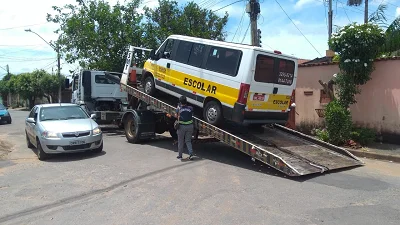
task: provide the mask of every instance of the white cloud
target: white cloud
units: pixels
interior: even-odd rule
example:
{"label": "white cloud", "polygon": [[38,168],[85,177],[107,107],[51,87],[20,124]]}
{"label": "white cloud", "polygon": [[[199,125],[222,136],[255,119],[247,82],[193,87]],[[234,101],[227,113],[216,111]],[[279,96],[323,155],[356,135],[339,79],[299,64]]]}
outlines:
{"label": "white cloud", "polygon": [[319,4],[322,2],[318,2],[314,0],[300,0],[296,2],[295,7],[296,9],[300,9],[304,7],[302,6],[309,5],[314,5]]}
{"label": "white cloud", "polygon": [[398,7],[396,8],[395,17],[399,17],[400,15],[400,7]]}

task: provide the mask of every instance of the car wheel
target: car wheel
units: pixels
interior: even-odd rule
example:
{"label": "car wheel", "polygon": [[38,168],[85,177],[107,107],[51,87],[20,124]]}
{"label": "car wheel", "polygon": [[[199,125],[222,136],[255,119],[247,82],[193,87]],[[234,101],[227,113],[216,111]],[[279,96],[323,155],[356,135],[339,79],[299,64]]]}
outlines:
{"label": "car wheel", "polygon": [[145,78],[144,85],[144,90],[146,94],[153,96],[155,93],[155,87],[154,80],[152,76],[148,76]]}
{"label": "car wheel", "polygon": [[101,153],[103,150],[103,143],[101,143],[101,145],[97,148],[93,150],[95,153]]}
{"label": "car wheel", "polygon": [[216,101],[210,101],[208,102],[207,102],[203,110],[203,117],[205,121],[215,126],[216,126],[220,125],[223,117],[222,116],[222,109],[221,104]]}
{"label": "car wheel", "polygon": [[34,147],[32,143],[31,143],[27,134],[26,132],[26,139],[27,147],[29,148],[33,148]]}
{"label": "car wheel", "polygon": [[43,151],[41,144],[38,140],[37,142],[37,156],[40,161],[43,161],[47,159],[48,158],[48,154]]}

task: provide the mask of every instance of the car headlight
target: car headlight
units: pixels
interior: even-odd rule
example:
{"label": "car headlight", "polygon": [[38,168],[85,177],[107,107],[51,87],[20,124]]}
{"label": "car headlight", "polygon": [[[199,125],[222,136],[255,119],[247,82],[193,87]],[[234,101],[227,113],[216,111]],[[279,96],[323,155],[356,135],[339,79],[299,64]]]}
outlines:
{"label": "car headlight", "polygon": [[101,133],[101,129],[98,127],[94,128],[92,131],[93,135],[96,135]]}
{"label": "car headlight", "polygon": [[57,133],[49,131],[46,131],[42,132],[42,137],[47,138],[58,138],[58,137]]}

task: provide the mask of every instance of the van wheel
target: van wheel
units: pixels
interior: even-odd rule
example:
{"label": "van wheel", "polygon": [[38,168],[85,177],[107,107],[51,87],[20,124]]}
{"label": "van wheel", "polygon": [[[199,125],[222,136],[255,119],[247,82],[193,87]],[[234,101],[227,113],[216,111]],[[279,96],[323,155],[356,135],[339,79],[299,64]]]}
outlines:
{"label": "van wheel", "polygon": [[221,122],[223,117],[222,116],[222,108],[220,103],[216,101],[210,101],[208,102],[207,102],[203,110],[203,117],[205,121],[215,126],[218,126]]}
{"label": "van wheel", "polygon": [[138,132],[139,132],[138,128],[137,119],[133,114],[131,114],[125,119],[124,123],[125,133],[126,138],[129,143],[133,143],[136,144],[140,142],[139,136]]}
{"label": "van wheel", "polygon": [[147,76],[144,81],[144,90],[146,94],[153,96],[155,92],[155,87],[154,80],[152,76]]}

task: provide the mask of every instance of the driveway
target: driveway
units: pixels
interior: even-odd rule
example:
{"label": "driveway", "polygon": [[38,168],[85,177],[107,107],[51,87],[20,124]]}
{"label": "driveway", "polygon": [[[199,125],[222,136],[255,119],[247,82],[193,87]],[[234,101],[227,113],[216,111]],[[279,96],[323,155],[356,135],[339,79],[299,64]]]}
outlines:
{"label": "driveway", "polygon": [[349,224],[397,224],[400,219],[400,164],[379,161],[365,160],[366,166],[327,174],[291,179],[261,164],[252,162],[249,157],[229,147],[215,143],[193,145],[198,158],[194,161],[182,162],[176,159],[177,154],[171,140],[160,140],[141,145],[128,144],[123,133],[113,130],[105,130],[104,152],[100,154],[87,153],[57,156],[46,162],[37,161],[36,154],[25,146],[24,131],[24,119],[29,112],[11,111],[13,118],[13,125],[0,125],[0,137],[12,145],[10,153],[0,163],[0,201],[2,205],[0,212],[0,224],[97,224],[221,224]]}

